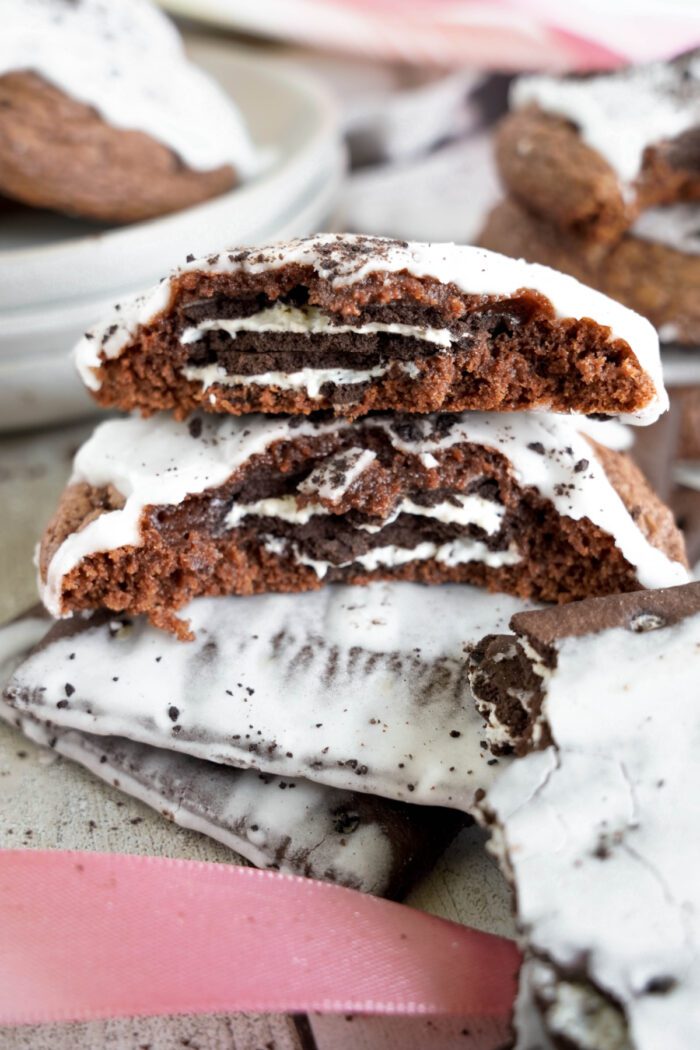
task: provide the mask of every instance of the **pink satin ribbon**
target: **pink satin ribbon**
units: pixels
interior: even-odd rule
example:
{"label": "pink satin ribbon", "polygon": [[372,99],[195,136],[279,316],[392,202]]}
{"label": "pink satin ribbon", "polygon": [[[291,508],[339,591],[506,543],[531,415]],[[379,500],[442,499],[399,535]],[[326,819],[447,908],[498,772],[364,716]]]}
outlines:
{"label": "pink satin ribbon", "polygon": [[519,955],[511,942],[386,901],[324,883],[243,867],[159,858],[70,851],[0,850],[0,1024],[12,1024],[158,1014],[218,1012],[356,1012],[390,1014],[507,1016],[512,1006]]}

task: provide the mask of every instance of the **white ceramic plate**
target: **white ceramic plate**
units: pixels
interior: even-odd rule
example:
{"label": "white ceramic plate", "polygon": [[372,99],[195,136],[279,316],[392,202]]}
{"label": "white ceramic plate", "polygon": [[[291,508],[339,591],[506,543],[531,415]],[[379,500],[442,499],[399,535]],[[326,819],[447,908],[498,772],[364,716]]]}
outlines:
{"label": "white ceramic plate", "polygon": [[271,163],[262,175],[225,195],[172,216],[119,228],[105,228],[45,213],[5,215],[0,226],[0,312],[42,307],[52,303],[118,296],[148,286],[190,253],[205,254],[226,244],[255,243],[262,239],[261,233],[285,222],[291,204],[317,184],[319,170],[328,170],[339,143],[335,106],[323,86],[297,69],[220,43],[196,42],[189,47],[194,59],[220,80],[241,108],[257,145],[268,152]]}

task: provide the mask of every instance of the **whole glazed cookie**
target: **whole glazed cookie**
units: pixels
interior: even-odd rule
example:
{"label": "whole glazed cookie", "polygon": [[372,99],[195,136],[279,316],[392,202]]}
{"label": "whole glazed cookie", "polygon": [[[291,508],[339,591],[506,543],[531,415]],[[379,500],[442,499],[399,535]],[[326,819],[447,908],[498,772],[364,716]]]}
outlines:
{"label": "whole glazed cookie", "polygon": [[564,231],[526,208],[514,198],[508,198],[496,206],[489,215],[479,240],[484,247],[518,258],[554,267],[601,291],[648,318],[657,327],[662,342],[691,347],[700,346],[700,207],[695,204],[675,204],[647,210],[614,245],[588,239],[571,231]]}
{"label": "whole glazed cookie", "polygon": [[186,58],[176,28],[146,0],[0,0],[0,194],[29,205],[57,210],[105,222],[124,223],[166,214],[220,194],[256,170],[257,157],[238,111],[218,87]]}
{"label": "whole glazed cookie", "polygon": [[145,619],[101,612],[57,623],[12,676],[5,695],[24,725],[27,719],[52,724],[57,730],[123,738],[227,767],[258,770],[266,775],[310,781],[336,790],[367,793],[406,803],[468,811],[478,794],[492,784],[503,763],[488,752],[468,686],[464,648],[487,632],[504,631],[513,613],[533,607],[530,603],[464,586],[425,587],[396,583],[356,587],[336,587],[303,596],[275,595],[195,599],[185,610],[196,637],[188,645],[151,627]]}
{"label": "whole glazed cookie", "polygon": [[619,238],[642,210],[665,203],[700,200],[700,51],[692,51],[672,60],[587,76],[525,76],[516,81],[511,93],[511,114],[501,123],[496,142],[497,165],[508,192],[528,209],[563,230],[594,241],[611,242]]}
{"label": "whole glazed cookie", "polygon": [[[515,907],[524,953],[515,1018],[517,1050],[688,1050],[700,1045],[700,895],[697,803],[700,781],[697,752],[700,735],[698,676],[700,669],[700,583],[686,586],[592,599],[560,608],[517,613],[511,620],[511,634],[479,645],[473,682],[493,740],[530,753],[509,763],[481,802],[482,817],[492,831],[491,847],[515,891]],[[514,681],[523,681],[521,670],[509,684],[504,659],[514,670],[525,663],[531,674],[521,694],[521,718],[515,718]]]}
{"label": "whole glazed cookie", "polygon": [[74,358],[84,382],[102,406],[150,413],[171,408],[180,419],[197,406],[213,413],[309,414],[324,409],[352,419],[376,410],[421,413],[440,411],[542,409],[565,413],[618,415],[634,423],[650,423],[666,409],[656,333],[646,320],[568,276],[470,246],[399,241],[363,235],[324,234],[258,248],[233,248],[188,261],[145,295],[121,303],[77,345]]}
{"label": "whole glazed cookie", "polygon": [[[217,840],[258,867],[326,880],[381,896],[400,897],[426,871],[462,826],[472,821],[458,811],[410,805],[356,792],[335,789],[301,779],[260,773],[255,769],[236,769],[120,737],[58,727],[51,718],[45,720],[17,712],[0,700],[0,718],[19,729],[27,738],[64,756],[124,793],[142,801],[173,822]],[[50,648],[51,642],[41,643],[51,628],[51,620],[39,606],[0,628],[0,686],[37,644]],[[80,657],[80,637],[73,648],[73,662]]]}

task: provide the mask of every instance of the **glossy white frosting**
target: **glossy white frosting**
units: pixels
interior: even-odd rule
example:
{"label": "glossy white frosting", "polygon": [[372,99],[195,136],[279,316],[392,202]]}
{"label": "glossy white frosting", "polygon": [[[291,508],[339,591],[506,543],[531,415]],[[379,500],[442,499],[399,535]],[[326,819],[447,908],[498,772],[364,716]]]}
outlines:
{"label": "glossy white frosting", "polygon": [[[558,512],[576,520],[586,518],[610,534],[644,587],[660,587],[688,581],[687,569],[650,544],[625,507],[596,458],[593,448],[567,417],[537,413],[462,413],[448,430],[435,431],[436,416],[413,418],[410,435],[394,429],[392,416],[373,417],[350,424],[340,419],[316,425],[307,418],[293,421],[278,417],[197,416],[201,429],[194,438],[188,425],[163,414],[146,420],[136,417],[108,421],[99,426],[76,454],[72,480],[96,487],[113,485],[127,500],[121,509],[104,513],[64,540],[50,560],[41,598],[53,615],[60,616],[63,577],[89,554],[141,543],[140,520],[145,507],[177,505],[188,496],[222,485],[252,456],[276,442],[307,434],[351,429],[361,446],[364,429],[381,426],[395,448],[420,456],[434,456],[455,444],[468,442],[493,448],[507,456],[518,484],[532,487],[552,502]],[[471,506],[478,519],[484,511]]]}
{"label": "glossy white frosting", "polygon": [[[469,809],[477,790],[491,784],[503,763],[480,746],[482,721],[473,704],[467,680],[463,646],[492,631],[504,631],[511,615],[529,606],[517,599],[466,586],[427,587],[398,583],[353,587],[333,586],[305,594],[195,599],[183,612],[196,632],[195,640],[186,644],[137,620],[125,628],[123,617],[56,642],[30,656],[11,682],[19,712],[85,732],[121,736],[217,762],[311,780],[346,790],[357,790],[417,803]],[[17,690],[29,690],[27,703],[20,701]]]}
{"label": "glossy white frosting", "polygon": [[230,163],[242,177],[252,174],[260,165],[240,113],[221,89],[186,58],[180,37],[172,23],[147,0],[0,0],[0,75],[20,71],[33,71],[74,99],[95,108],[107,123],[121,129],[141,131],[170,148],[193,170],[210,170]]}
{"label": "glossy white frosting", "polygon": [[550,300],[558,317],[590,318],[611,329],[612,337],[625,340],[656,387],[656,397],[643,409],[629,417],[628,422],[651,423],[669,406],[662,378],[657,332],[645,318],[569,276],[542,265],[512,259],[478,247],[450,244],[429,244],[401,242],[358,235],[323,234],[253,250],[233,249],[187,263],[146,294],[123,303],[81,340],[75,350],[75,361],[83,381],[93,391],[101,386],[99,371],[101,359],[117,357],[135,340],[140,326],[150,322],[169,307],[173,280],[184,271],[260,273],[294,263],[314,267],[320,276],[336,287],[351,284],[374,272],[389,273],[405,270],[419,277],[430,276],[470,294],[509,297],[522,288],[535,289]]}
{"label": "glossy white frosting", "polygon": [[[637,1050],[685,1050],[700,1043],[700,840],[697,833],[697,799],[700,794],[698,682],[700,678],[700,617],[699,613],[672,627],[658,627],[649,616],[637,632],[620,628],[555,642],[557,666],[547,677],[543,711],[554,745],[513,763],[489,792],[485,807],[496,815],[499,831],[495,844],[515,885],[518,920],[530,952],[571,978],[590,982],[620,1005],[628,1024],[630,1045]],[[560,1033],[572,1038],[588,1028],[583,991],[566,989],[555,997],[553,1019]],[[598,1018],[611,1040],[616,1031],[611,1016]],[[529,979],[551,984],[551,967]],[[602,1039],[583,1046],[620,1046]],[[521,1038],[518,1048],[531,1045]]]}

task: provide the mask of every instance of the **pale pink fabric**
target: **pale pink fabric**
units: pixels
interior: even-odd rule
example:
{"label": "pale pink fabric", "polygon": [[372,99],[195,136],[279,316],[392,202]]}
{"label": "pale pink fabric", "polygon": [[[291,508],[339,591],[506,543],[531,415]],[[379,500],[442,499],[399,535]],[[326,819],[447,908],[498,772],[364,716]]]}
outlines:
{"label": "pale pink fabric", "polygon": [[520,956],[512,942],[435,918],[407,907],[320,882],[243,867],[160,858],[67,851],[0,850],[0,1024],[10,1024],[153,1014],[217,1012],[360,1012],[394,1014],[508,1015],[511,1008]]}

